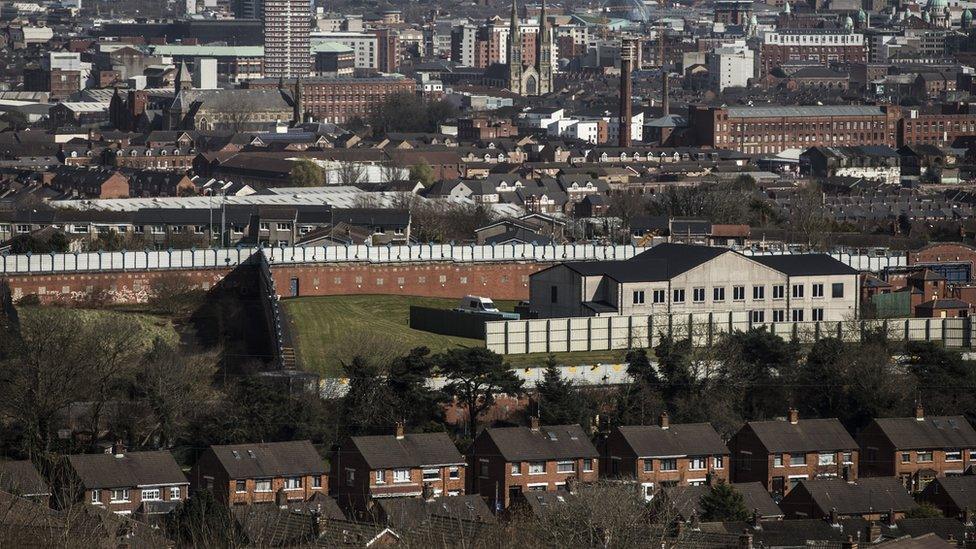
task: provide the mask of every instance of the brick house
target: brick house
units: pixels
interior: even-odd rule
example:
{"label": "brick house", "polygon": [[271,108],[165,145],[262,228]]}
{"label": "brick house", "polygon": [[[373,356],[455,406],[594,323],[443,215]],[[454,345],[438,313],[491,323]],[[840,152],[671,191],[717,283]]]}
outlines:
{"label": "brick house", "polygon": [[111,199],[129,197],[129,178],[115,170],[106,168],[91,169],[87,168],[76,168],[64,166],[56,168],[52,173],[44,174],[44,183],[53,189],[64,194],[85,198]]}
{"label": "brick house", "polygon": [[191,488],[195,491],[210,490],[218,501],[226,505],[241,505],[274,502],[280,490],[287,501],[306,501],[317,494],[328,495],[328,484],[324,461],[309,440],[209,446],[190,471]]}
{"label": "brick house", "polygon": [[962,517],[964,523],[972,524],[972,513],[976,508],[976,475],[965,475],[936,478],[926,486],[924,490],[918,495],[918,499],[929,503],[940,509],[948,517],[953,518]]}
{"label": "brick house", "polygon": [[598,478],[599,453],[579,425],[540,426],[537,418],[533,417],[529,427],[486,428],[476,437],[469,451],[468,462],[471,468],[471,492],[481,494],[496,511],[506,508],[524,492],[533,491],[553,492],[566,486],[567,480],[593,482]]}
{"label": "brick house", "polygon": [[154,504],[169,503],[173,506],[187,497],[188,482],[184,474],[170,453],[165,451],[127,452],[121,443],[116,443],[112,448],[111,453],[74,455],[68,456],[70,470],[81,488],[86,503],[120,514],[130,514],[146,502]]}
{"label": "brick house", "polygon": [[709,423],[681,424],[670,425],[667,412],[661,414],[658,425],[630,426],[617,426],[600,444],[600,470],[603,477],[632,479],[643,487],[643,493],[646,499],[651,499],[656,489],[663,487],[705,485],[711,480],[728,480],[729,450],[719,435]]}
{"label": "brick house", "polygon": [[917,405],[914,417],[874,419],[859,435],[858,440],[861,451],[859,465],[862,476],[879,476],[898,477],[908,490],[914,492],[922,491],[929,482],[938,477],[961,474],[973,464],[976,457],[976,431],[963,416],[925,416],[923,406]]}
{"label": "brick house", "polygon": [[861,478],[850,482],[841,479],[827,478],[800,481],[778,504],[788,519],[820,519],[831,518],[834,524],[837,518],[847,519],[854,518],[876,521],[884,519],[891,521],[904,518],[906,513],[917,505],[897,479],[890,477]]}
{"label": "brick house", "polygon": [[405,433],[403,423],[397,423],[393,435],[360,436],[350,437],[333,451],[331,458],[330,488],[340,505],[361,512],[370,511],[372,500],[379,498],[464,495],[465,489],[465,460],[446,433]]}
{"label": "brick house", "polygon": [[797,411],[791,408],[785,421],[781,420],[748,422],[732,437],[729,443],[731,462],[730,476],[733,482],[762,482],[775,497],[781,497],[800,481],[818,478],[844,477],[849,481],[857,478],[857,444],[836,418],[799,420]]}

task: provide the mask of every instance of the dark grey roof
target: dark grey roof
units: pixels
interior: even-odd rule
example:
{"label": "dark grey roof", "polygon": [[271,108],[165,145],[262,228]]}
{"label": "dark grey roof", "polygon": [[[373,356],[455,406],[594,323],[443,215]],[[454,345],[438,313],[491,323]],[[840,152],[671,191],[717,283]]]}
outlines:
{"label": "dark grey roof", "polygon": [[579,425],[558,425],[554,426],[542,426],[537,430],[533,430],[528,427],[487,428],[482,435],[490,437],[505,460],[509,462],[520,461],[583,458],[595,458],[599,455],[596,449]]}
{"label": "dark grey roof", "polygon": [[120,456],[112,454],[94,454],[72,455],[68,457],[70,464],[86,489],[99,488],[115,488],[160,485],[187,484],[187,479],[170,453],[165,451],[148,451],[144,452],[130,452]]}
{"label": "dark grey roof", "polygon": [[570,262],[565,265],[584,276],[606,275],[620,282],[667,280],[700,265],[725,253],[731,253],[731,249],[725,248],[666,243],[658,245],[626,261]]}
{"label": "dark grey roof", "polygon": [[870,477],[851,482],[840,479],[825,479],[801,480],[799,486],[786,495],[782,503],[785,509],[788,502],[802,498],[805,491],[823,515],[836,508],[839,515],[855,515],[892,510],[896,512],[905,512],[915,507],[916,503],[896,477]]}
{"label": "dark grey roof", "polygon": [[51,489],[29,459],[19,461],[0,461],[0,490],[21,496],[51,495]]}
{"label": "dark grey roof", "polygon": [[877,106],[840,105],[838,106],[767,106],[761,107],[739,106],[729,107],[727,111],[730,118],[790,118],[813,117],[844,116],[883,116],[883,109]]}
{"label": "dark grey roof", "polygon": [[789,254],[785,255],[761,255],[751,256],[751,259],[790,276],[833,275],[843,275],[858,274],[857,270],[825,254]]}
{"label": "dark grey roof", "polygon": [[632,426],[619,426],[617,430],[639,458],[666,456],[705,455],[719,455],[728,454],[729,450],[720,436],[709,423],[694,423],[692,424],[672,424],[666,430],[656,425]]}
{"label": "dark grey roof", "polygon": [[480,495],[474,494],[462,496],[443,496],[427,501],[421,498],[398,498],[380,499],[376,501],[386,519],[387,523],[394,528],[407,529],[427,520],[432,516],[492,523],[496,522],[496,518]]}
{"label": "dark grey roof", "polygon": [[[769,520],[760,522],[760,529],[755,529],[748,521],[733,521],[721,523],[701,523],[701,531],[737,534],[748,531],[753,535],[754,545],[758,547],[805,547],[810,546],[809,542],[843,542],[852,532],[846,532],[843,528],[837,528],[820,519],[801,519],[797,520]],[[836,547],[832,545],[813,545],[819,547]]]}
{"label": "dark grey roof", "polygon": [[782,420],[747,422],[747,428],[751,428],[769,452],[779,453],[784,452],[806,452],[854,449],[858,446],[843,426],[835,417],[824,419],[801,419],[795,424]]}
{"label": "dark grey roof", "polygon": [[323,474],[325,469],[323,460],[309,440],[266,443],[256,443],[232,445],[214,445],[211,449],[231,479],[238,479]]}
{"label": "dark grey roof", "polygon": [[944,493],[938,496],[939,499],[947,498],[956,506],[961,509],[971,509],[976,508],[976,476],[972,475],[956,475],[937,478],[927,486],[923,492],[923,499],[931,499],[940,492]]}
{"label": "dark grey roof", "polygon": [[526,491],[521,494],[522,497],[520,501],[516,502],[516,506],[520,507],[524,506],[530,513],[536,517],[541,517],[545,515],[553,508],[563,505],[569,500],[577,496],[565,490],[560,489],[554,492],[542,491]]}
{"label": "dark grey roof", "polygon": [[919,420],[914,417],[898,418],[881,418],[874,421],[892,443],[896,449],[921,449],[944,448],[953,449],[976,448],[976,431],[963,416],[932,416]]}
{"label": "dark grey roof", "polygon": [[[749,511],[758,511],[760,518],[764,519],[782,517],[784,514],[761,482],[749,482],[747,483],[733,483],[732,487],[743,496],[744,504]],[[679,486],[671,488],[667,492],[668,499],[675,507],[676,512],[685,519],[690,519],[693,509],[700,518],[702,511],[699,500],[712,488],[706,485],[698,486]]]}
{"label": "dark grey roof", "polygon": [[351,441],[359,451],[371,469],[385,469],[389,468],[463,464],[465,460],[447,434],[441,433],[406,434],[399,439],[392,435],[364,436],[352,437]]}

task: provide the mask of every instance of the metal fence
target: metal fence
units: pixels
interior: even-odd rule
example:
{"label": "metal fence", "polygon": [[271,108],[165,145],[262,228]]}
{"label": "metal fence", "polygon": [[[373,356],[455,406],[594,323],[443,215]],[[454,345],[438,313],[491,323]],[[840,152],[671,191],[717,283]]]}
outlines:
{"label": "metal fence", "polygon": [[[394,246],[367,246],[363,245],[300,247],[251,247],[175,250],[157,250],[47,254],[0,255],[0,275],[78,272],[137,271],[179,269],[228,268],[246,263],[256,253],[262,253],[269,264],[347,263],[351,262],[378,263],[445,261],[460,263],[518,261],[551,262],[589,260],[622,260],[630,258],[648,249],[631,245],[604,245],[588,244],[545,245],[522,244],[481,245],[425,244]],[[877,272],[887,267],[906,266],[907,258],[904,254],[894,253],[883,256],[868,254],[842,252],[829,255],[857,269]],[[762,255],[745,249],[745,255]]]}
{"label": "metal fence", "polygon": [[972,348],[972,320],[968,318],[912,318],[873,320],[761,323],[750,322],[748,312],[726,313],[675,314],[561,318],[486,322],[486,347],[500,355],[569,352],[607,351],[655,347],[664,334],[676,339],[691,339],[696,346],[709,346],[716,342],[722,334],[748,330],[753,327],[763,327],[775,334],[804,343],[811,343],[826,337],[835,337],[847,341],[859,341],[865,332],[882,330],[893,341],[936,341],[953,348]]}

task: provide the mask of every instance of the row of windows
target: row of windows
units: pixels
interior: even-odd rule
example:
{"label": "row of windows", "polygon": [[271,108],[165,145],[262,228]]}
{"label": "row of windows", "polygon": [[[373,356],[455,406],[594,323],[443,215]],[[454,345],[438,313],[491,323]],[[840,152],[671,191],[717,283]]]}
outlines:
{"label": "row of windows", "polygon": [[[140,490],[140,495],[141,501],[161,501],[165,488],[150,488]],[[125,488],[109,490],[110,494],[110,502],[115,503],[120,503],[129,502],[130,490]],[[102,490],[96,489],[91,490],[91,502],[97,504],[101,503]],[[178,500],[181,496],[181,487],[169,487],[170,500]]]}
{"label": "row of windows", "polygon": [[[949,449],[944,451],[946,462],[963,461],[963,450],[959,449]],[[922,450],[914,452],[916,457],[916,463],[921,463],[932,462],[934,459],[933,451],[927,451]],[[912,462],[912,452],[905,451],[900,453],[900,459],[901,463],[907,464]],[[970,459],[976,459],[976,450],[969,450]]]}
{"label": "row of windows", "polygon": [[[826,452],[817,454],[817,466],[837,465],[837,454],[832,452]],[[789,457],[789,466],[793,467],[807,465],[807,454],[791,454]],[[784,453],[773,454],[773,467],[785,467]],[[841,464],[853,464],[853,452],[841,452]]]}
{"label": "row of windows", "polygon": [[[744,301],[746,297],[746,287],[742,285],[732,286],[732,301]],[[703,303],[706,299],[706,288],[702,287],[692,288],[692,298],[694,303]],[[812,298],[825,298],[825,285],[821,283],[810,284]],[[791,296],[796,299],[804,299],[806,284],[792,284],[791,289]],[[761,285],[753,285],[752,290],[752,300],[760,301],[765,299],[766,287]],[[713,302],[723,302],[726,298],[726,287],[713,287],[712,296]],[[686,298],[686,291],[683,287],[672,290],[672,303],[684,303]],[[772,285],[772,299],[776,300],[785,299],[786,285]],[[844,298],[844,283],[831,283],[831,298]],[[666,291],[662,289],[652,290],[652,302],[657,304],[666,302]],[[633,304],[640,305],[645,303],[646,295],[644,290],[634,290],[633,295]]]}
{"label": "row of windows", "polygon": [[[750,321],[753,323],[762,323],[766,322],[765,311],[761,310],[754,310],[750,312]],[[777,309],[772,311],[772,322],[787,322],[787,309]],[[791,309],[789,317],[791,322],[805,322],[804,309]],[[811,308],[810,321],[818,322],[824,320],[824,308]]]}
{"label": "row of windows", "polygon": [[[658,461],[658,471],[663,472],[672,472],[678,470],[678,462],[677,458],[666,458],[657,460],[651,459],[643,459],[643,473],[649,473],[654,472],[654,462]],[[688,470],[706,470],[708,466],[708,458],[705,456],[693,456],[688,458]],[[724,456],[714,456],[712,459],[712,465],[714,469],[724,469]]]}
{"label": "row of windows", "polygon": [[[524,470],[530,475],[539,475],[546,474],[547,462],[543,461],[526,462],[527,468],[523,466],[523,462],[512,462],[510,465],[510,474],[514,476],[522,475]],[[556,473],[576,473],[576,460],[561,460],[556,462]],[[588,458],[582,460],[582,471],[587,472],[593,471],[593,460]],[[488,477],[488,460],[481,460],[481,477]]]}
{"label": "row of windows", "polygon": [[[266,493],[272,491],[272,479],[268,478],[255,479],[255,487],[254,491],[258,493]],[[284,480],[284,490],[300,490],[303,486],[303,477],[286,477]],[[235,491],[238,493],[247,493],[247,487],[246,480],[237,480],[235,484]],[[322,480],[320,476],[312,476],[312,488],[322,488]]]}

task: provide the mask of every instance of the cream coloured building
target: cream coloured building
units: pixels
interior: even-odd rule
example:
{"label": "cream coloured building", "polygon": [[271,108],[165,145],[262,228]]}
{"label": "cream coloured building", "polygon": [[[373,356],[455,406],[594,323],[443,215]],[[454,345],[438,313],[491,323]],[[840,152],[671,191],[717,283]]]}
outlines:
{"label": "cream coloured building", "polygon": [[859,306],[859,276],[856,270],[824,254],[802,254],[771,256],[746,256],[727,248],[677,244],[661,244],[629,260],[562,263],[534,274],[530,280],[530,308],[544,318],[591,316],[747,312],[753,323],[784,322],[838,321],[856,318]]}

